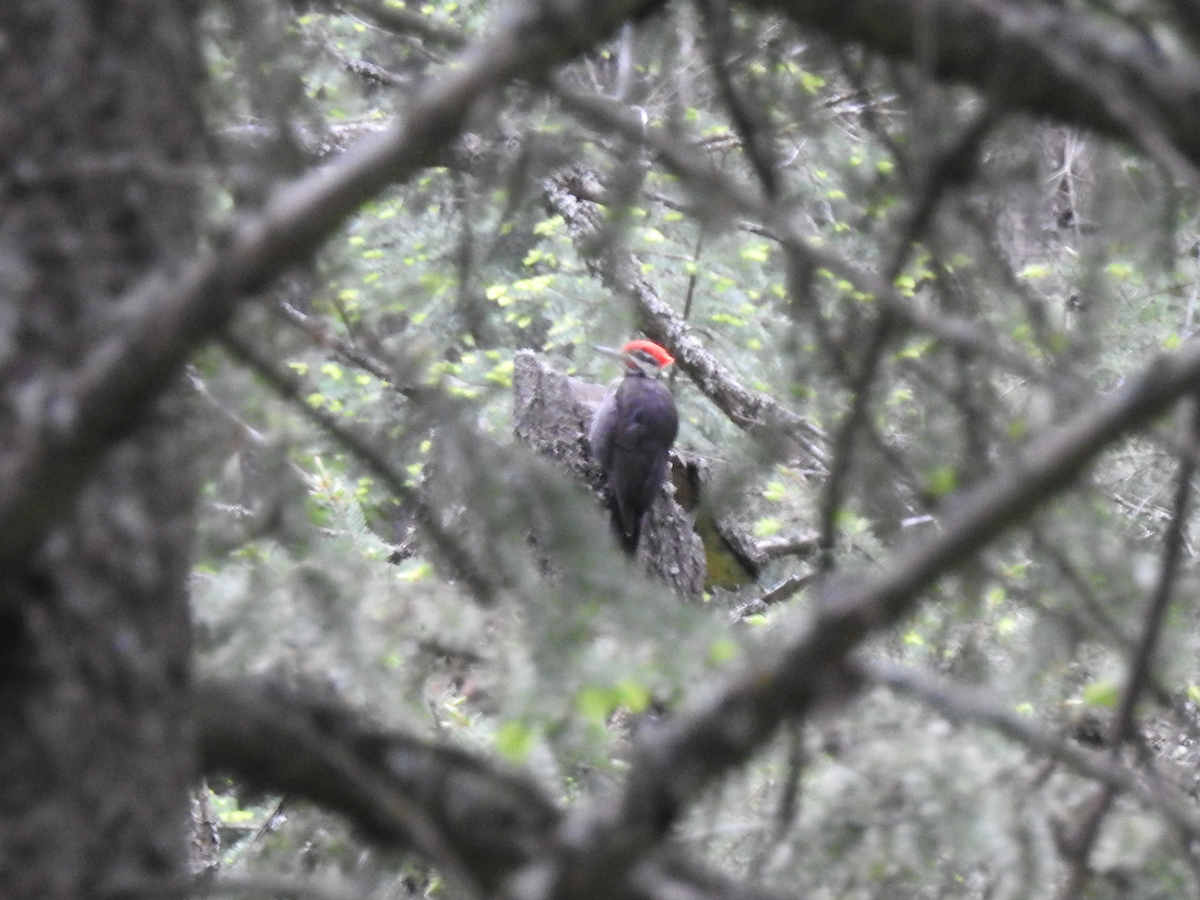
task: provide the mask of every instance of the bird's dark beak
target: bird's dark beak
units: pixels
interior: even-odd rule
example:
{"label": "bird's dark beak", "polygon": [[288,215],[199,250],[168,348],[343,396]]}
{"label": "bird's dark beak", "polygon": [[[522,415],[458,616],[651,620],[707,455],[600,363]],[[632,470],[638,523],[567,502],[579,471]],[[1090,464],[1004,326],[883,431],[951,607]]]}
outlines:
{"label": "bird's dark beak", "polygon": [[614,348],[596,345],[593,345],[593,349],[600,354],[619,360],[623,360],[626,358],[626,354],[622,350]]}

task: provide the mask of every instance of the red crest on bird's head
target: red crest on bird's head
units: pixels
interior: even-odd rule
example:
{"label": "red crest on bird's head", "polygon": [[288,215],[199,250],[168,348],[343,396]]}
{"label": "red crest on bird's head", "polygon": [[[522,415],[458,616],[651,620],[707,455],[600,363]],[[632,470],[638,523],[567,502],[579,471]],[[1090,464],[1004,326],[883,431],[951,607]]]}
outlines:
{"label": "red crest on bird's head", "polygon": [[649,340],[640,339],[629,342],[622,348],[623,352],[629,354],[639,351],[646,353],[656,361],[661,369],[673,364],[675,359],[665,348]]}

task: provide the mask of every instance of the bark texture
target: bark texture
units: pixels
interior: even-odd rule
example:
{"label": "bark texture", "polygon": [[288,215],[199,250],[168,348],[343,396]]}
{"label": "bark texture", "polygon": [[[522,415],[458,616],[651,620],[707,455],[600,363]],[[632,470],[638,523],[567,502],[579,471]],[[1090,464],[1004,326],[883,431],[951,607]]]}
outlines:
{"label": "bark texture", "polygon": [[[98,464],[68,456],[54,459],[63,487],[25,504],[34,537],[0,572],[0,895],[8,900],[84,897],[184,872],[189,785],[195,768],[186,728],[189,639],[186,587],[194,489],[178,397],[168,395],[134,433],[103,436],[110,448]],[[182,0],[14,0],[0,5],[0,315],[0,473],[12,491],[10,474],[40,449],[49,424],[65,431],[91,411],[74,402],[99,352],[120,353],[118,298],[143,274],[193,250],[197,210],[195,165],[204,138],[196,99],[200,73],[193,4]]]}

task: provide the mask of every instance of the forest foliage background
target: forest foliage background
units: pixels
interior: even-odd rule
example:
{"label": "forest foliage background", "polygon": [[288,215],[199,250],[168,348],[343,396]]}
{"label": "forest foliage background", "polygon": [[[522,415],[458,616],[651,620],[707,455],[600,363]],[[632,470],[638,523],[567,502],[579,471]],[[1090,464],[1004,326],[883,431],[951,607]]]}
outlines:
{"label": "forest foliage background", "polygon": [[[1198,317],[1200,21],[1185,2],[626,3],[334,2],[273,3],[210,3],[198,22],[206,72],[205,250],[255,297],[185,369],[203,484],[189,594],[195,634],[196,725],[206,785],[193,795],[193,866],[212,889],[334,897],[630,897],[979,898],[1200,896],[1200,810],[1196,810],[1200,685],[1192,483],[1200,445]],[[618,345],[639,333],[674,352],[681,450],[703,463],[702,500],[689,514],[707,540],[704,596],[684,600],[611,547],[596,495],[580,472],[514,438],[514,381],[522,356],[588,383],[617,375],[593,344]]]}
{"label": "forest foliage background", "polygon": [[[1195,184],[1138,148],[1005,111],[1005,97],[939,83],[921,57],[901,65],[770,14],[706,3],[670,7],[629,25],[542,86],[516,87],[490,101],[432,167],[365,204],[321,253],[234,331],[289,386],[290,402],[219,348],[197,360],[195,373],[232,436],[212,485],[193,591],[203,672],[279,675],[321,688],[384,722],[526,768],[554,801],[584,807],[625,778],[633,721],[674,708],[779,641],[839,583],[886,567],[898,550],[941,531],[960,494],[1015,461],[1040,435],[1125,383],[1146,360],[1190,336],[1197,301]],[[1180,456],[1196,446],[1166,420],[1106,453],[1092,473],[1062,473],[1071,490],[983,552],[956,559],[908,618],[870,640],[868,686],[826,715],[789,726],[742,770],[699,795],[674,840],[724,871],[799,897],[1043,896],[1064,889],[1073,872],[1095,871],[1092,896],[1195,893],[1194,844],[1151,806],[1124,797],[1096,814],[1098,787],[1047,754],[986,727],[992,710],[1019,713],[1063,741],[1103,747],[1186,795],[1193,794],[1196,656],[1187,508],[1172,499]],[[736,589],[709,586],[702,606],[686,606],[622,566],[605,542],[594,499],[511,444],[514,354],[528,348],[549,366],[596,383],[616,374],[591,344],[617,344],[641,328],[682,356],[672,384],[685,421],[680,445],[713,463],[710,504],[765,544],[788,537],[790,549]],[[485,6],[447,5],[213,11],[209,65],[230,155],[252,195],[291,161],[302,169],[403,115],[411,94],[439,76],[459,46],[488,32]],[[374,884],[378,895],[456,890],[361,855],[340,827],[275,798],[250,804],[219,788],[227,870],[334,868]],[[803,425],[740,418],[691,381],[682,335],[731,381],[790,411]],[[487,603],[432,558],[413,502],[422,504],[486,574]],[[1089,11],[1111,40],[1140,41],[1154,54],[1164,25],[1141,9]],[[1148,600],[1164,580],[1178,597],[1156,629],[1149,682],[1130,687]],[[406,491],[398,494],[308,410],[371,438]],[[553,197],[566,172],[581,204],[600,203],[599,233],[583,236]],[[561,577],[543,579],[527,535],[563,531]],[[947,720],[939,692],[979,685],[986,698]],[[1158,698],[1125,726],[1115,724],[1128,691]],[[235,183],[216,194],[223,203],[246,204]],[[1176,562],[1161,562],[1169,540],[1182,542]],[[663,307],[646,310],[646,285]]]}

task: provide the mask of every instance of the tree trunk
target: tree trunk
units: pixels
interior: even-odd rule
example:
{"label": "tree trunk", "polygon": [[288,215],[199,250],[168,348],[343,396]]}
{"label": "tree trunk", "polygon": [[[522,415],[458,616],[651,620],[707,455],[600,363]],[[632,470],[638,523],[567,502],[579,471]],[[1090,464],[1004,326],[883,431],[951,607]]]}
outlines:
{"label": "tree trunk", "polygon": [[[177,396],[168,396],[138,430],[117,443],[32,552],[0,574],[0,897],[10,900],[95,897],[117,888],[185,874],[188,791],[195,770],[186,722],[190,640],[186,590],[195,491]],[[197,90],[202,72],[196,46],[195,3],[177,0],[8,0],[0,8],[0,472],[11,471],[20,454],[36,453],[31,425],[47,416],[73,416],[72,392],[115,314],[114,300],[144,274],[194,247],[197,212],[197,161],[204,143]]]}

